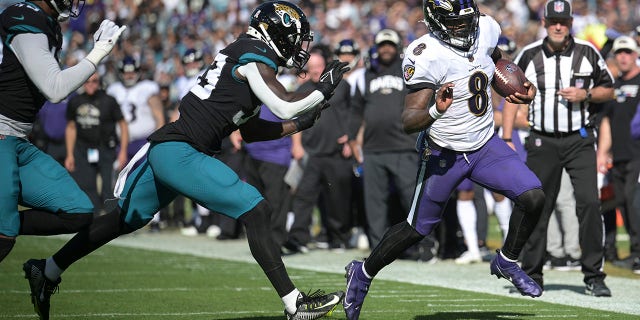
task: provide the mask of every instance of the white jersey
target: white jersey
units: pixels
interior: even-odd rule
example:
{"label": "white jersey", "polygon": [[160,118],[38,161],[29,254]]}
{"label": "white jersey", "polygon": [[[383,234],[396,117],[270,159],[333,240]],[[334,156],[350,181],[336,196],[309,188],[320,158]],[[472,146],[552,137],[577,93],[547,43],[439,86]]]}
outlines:
{"label": "white jersey", "polygon": [[493,108],[491,102],[491,82],[494,74],[495,68],[491,55],[496,46],[501,30],[497,22],[489,16],[481,15],[479,21],[478,37],[469,52],[464,52],[456,49],[443,42],[430,33],[415,40],[406,48],[403,64],[403,76],[408,89],[430,88],[436,90],[446,83],[451,82],[455,84],[453,91],[453,103],[440,119],[432,124],[429,131],[430,138],[438,145],[448,149],[465,152],[477,150],[489,140],[494,132]]}
{"label": "white jersey", "polygon": [[159,87],[157,83],[149,80],[143,80],[130,87],[126,87],[120,82],[113,83],[107,89],[107,93],[115,98],[119,104],[123,115],[128,124],[129,138],[130,141],[145,139],[155,131],[157,125],[151,108],[148,103],[150,97],[159,93]]}

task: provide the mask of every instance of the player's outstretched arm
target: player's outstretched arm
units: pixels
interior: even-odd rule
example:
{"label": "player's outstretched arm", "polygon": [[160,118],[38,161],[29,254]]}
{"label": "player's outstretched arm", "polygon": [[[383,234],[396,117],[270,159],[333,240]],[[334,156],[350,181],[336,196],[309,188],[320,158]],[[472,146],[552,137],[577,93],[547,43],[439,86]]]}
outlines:
{"label": "player's outstretched arm", "polygon": [[302,92],[288,92],[281,83],[277,80],[275,71],[270,67],[265,64],[256,62],[251,62],[236,69],[236,76],[248,82],[252,90],[256,95],[277,117],[287,120],[303,113],[320,104],[325,98],[321,91],[317,90]]}

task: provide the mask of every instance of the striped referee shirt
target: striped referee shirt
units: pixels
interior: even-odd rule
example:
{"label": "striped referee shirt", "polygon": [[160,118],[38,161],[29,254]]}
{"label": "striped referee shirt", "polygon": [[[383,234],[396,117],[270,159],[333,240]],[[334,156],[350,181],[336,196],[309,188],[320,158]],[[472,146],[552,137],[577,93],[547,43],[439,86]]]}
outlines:
{"label": "striped referee shirt", "polygon": [[557,94],[558,90],[571,86],[584,89],[589,89],[597,86],[612,87],[614,80],[598,50],[588,42],[570,37],[569,44],[563,52],[552,52],[547,45],[547,38],[539,40],[523,48],[514,61],[524,72],[529,81],[533,83],[537,88],[536,96],[529,108],[529,120],[532,130],[553,133],[561,132],[565,133],[574,132],[590,124],[589,103],[585,101],[571,103]]}

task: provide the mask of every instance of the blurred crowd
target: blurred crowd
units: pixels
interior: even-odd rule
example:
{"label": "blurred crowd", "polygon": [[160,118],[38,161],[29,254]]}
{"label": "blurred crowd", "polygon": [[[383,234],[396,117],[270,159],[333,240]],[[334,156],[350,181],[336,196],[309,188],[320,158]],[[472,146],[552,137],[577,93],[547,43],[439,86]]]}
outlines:
{"label": "blurred crowd", "polygon": [[[214,55],[245,30],[249,16],[258,1],[254,0],[229,1],[221,0],[87,0],[81,17],[62,25],[64,41],[61,61],[70,64],[90,50],[92,33],[103,19],[107,18],[128,26],[120,44],[103,67],[103,79],[106,84],[117,81],[116,63],[127,54],[140,60],[145,78],[153,80],[162,85],[169,85],[184,73],[180,58],[188,48],[201,49],[207,63],[212,61]],[[372,47],[374,35],[381,29],[390,28],[399,31],[405,45],[425,33],[427,29],[423,23],[422,0],[397,1],[331,0],[304,0],[295,2],[307,13],[314,32],[314,43],[333,46],[343,39],[353,39],[362,48]],[[600,48],[606,41],[606,34],[630,33],[640,21],[640,2],[628,0],[590,0],[586,1],[574,1],[574,33],[577,37],[587,39]],[[513,40],[519,48],[542,36],[544,30],[539,23],[544,4],[542,0],[510,0],[488,1],[478,1],[481,11],[494,17],[500,24],[504,35]],[[0,1],[0,10],[14,2],[10,0]],[[178,93],[172,89],[172,99],[178,100]]]}

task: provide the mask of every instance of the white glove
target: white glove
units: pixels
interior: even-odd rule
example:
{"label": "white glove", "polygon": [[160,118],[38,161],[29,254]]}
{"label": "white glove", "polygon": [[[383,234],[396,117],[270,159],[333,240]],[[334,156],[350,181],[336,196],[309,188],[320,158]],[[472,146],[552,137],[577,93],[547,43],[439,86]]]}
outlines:
{"label": "white glove", "polygon": [[86,57],[86,59],[93,63],[97,67],[101,60],[109,54],[115,45],[122,32],[128,27],[124,26],[119,27],[112,21],[106,19],[102,21],[102,22],[99,28],[94,34],[94,46],[93,48]]}

